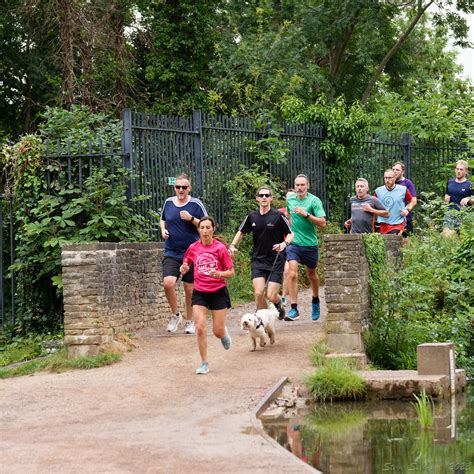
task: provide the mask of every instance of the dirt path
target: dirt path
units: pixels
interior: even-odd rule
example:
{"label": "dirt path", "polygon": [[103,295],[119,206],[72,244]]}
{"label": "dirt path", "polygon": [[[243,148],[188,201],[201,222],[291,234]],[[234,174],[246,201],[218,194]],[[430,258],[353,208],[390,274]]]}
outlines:
{"label": "dirt path", "polygon": [[[230,351],[225,351],[215,337],[209,338],[210,373],[205,376],[196,376],[193,371],[200,364],[195,338],[179,334],[169,336],[163,331],[145,331],[136,338],[140,347],[125,355],[122,362],[112,366],[86,371],[75,371],[62,374],[43,374],[0,381],[0,472],[16,473],[47,472],[141,473],[170,472],[210,473],[225,472],[301,472],[301,467],[257,434],[251,426],[250,412],[274,383],[283,375],[298,380],[310,368],[307,355],[310,348],[322,336],[321,323],[311,323],[308,304],[302,304],[303,320],[296,322],[278,322],[277,343],[251,354],[249,336],[238,329],[238,322],[246,308],[238,308],[230,313],[229,325],[234,344]],[[303,300],[310,300],[307,290]]]}

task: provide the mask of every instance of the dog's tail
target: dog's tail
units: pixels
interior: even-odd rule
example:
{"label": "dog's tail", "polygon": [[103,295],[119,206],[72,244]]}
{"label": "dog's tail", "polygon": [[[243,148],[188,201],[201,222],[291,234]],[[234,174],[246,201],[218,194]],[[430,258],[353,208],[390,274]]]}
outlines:
{"label": "dog's tail", "polygon": [[276,308],[274,304],[272,302],[268,301],[267,304],[267,308],[272,310],[276,310]]}

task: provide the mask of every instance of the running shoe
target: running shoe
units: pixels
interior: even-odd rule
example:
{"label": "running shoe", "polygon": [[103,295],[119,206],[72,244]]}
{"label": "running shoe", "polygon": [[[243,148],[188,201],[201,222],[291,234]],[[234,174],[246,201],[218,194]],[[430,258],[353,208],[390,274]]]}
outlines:
{"label": "running shoe", "polygon": [[278,319],[280,320],[284,320],[285,318],[285,309],[282,304],[280,304],[280,308],[278,310],[279,314]]}
{"label": "running shoe", "polygon": [[186,320],[185,323],[185,327],[184,332],[187,334],[195,334],[195,326],[193,321],[191,320]]}
{"label": "running shoe", "polygon": [[288,302],[288,301],[287,297],[283,296],[281,298],[281,303],[283,306],[287,306]]}
{"label": "running shoe", "polygon": [[299,320],[300,318],[299,312],[297,309],[291,308],[285,317],[285,320],[288,321],[292,321]]}
{"label": "running shoe", "polygon": [[180,311],[176,314],[171,316],[171,317],[167,326],[167,331],[173,333],[177,330],[182,320],[182,315]]}
{"label": "running shoe", "polygon": [[228,333],[227,327],[225,327],[225,335],[221,338],[221,342],[225,350],[229,350],[231,346],[232,342],[232,340],[229,334]]}
{"label": "running shoe", "polygon": [[312,321],[314,322],[318,320],[320,316],[320,302],[316,302],[318,303],[312,303]]}
{"label": "running shoe", "polygon": [[195,373],[199,375],[200,374],[207,374],[209,371],[209,367],[207,362],[202,362],[200,366],[196,369]]}

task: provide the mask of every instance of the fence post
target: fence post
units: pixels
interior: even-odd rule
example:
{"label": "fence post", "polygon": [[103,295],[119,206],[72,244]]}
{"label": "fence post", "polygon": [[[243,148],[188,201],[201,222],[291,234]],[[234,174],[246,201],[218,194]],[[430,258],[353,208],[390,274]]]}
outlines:
{"label": "fence post", "polygon": [[203,174],[202,151],[202,115],[200,110],[193,110],[193,126],[195,134],[194,141],[195,165],[195,176],[194,178],[196,194],[201,200],[203,197],[203,191],[204,187],[203,182]]}
{"label": "fence post", "polygon": [[403,133],[402,135],[403,149],[403,160],[405,167],[405,176],[411,176],[412,160],[411,139],[411,135],[408,133]]}
{"label": "fence post", "polygon": [[[123,128],[122,145],[123,165],[127,170],[132,171],[131,155],[132,157],[132,114],[130,109],[126,108],[123,111]],[[132,178],[131,175],[127,181],[126,196],[129,201],[132,196]]]}

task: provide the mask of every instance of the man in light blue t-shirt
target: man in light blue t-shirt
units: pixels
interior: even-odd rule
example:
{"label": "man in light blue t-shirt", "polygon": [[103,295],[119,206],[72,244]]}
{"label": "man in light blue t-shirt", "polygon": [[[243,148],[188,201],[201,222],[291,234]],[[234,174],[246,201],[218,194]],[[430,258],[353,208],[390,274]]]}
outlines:
{"label": "man in light blue t-shirt", "polygon": [[318,241],[316,231],[317,227],[322,228],[326,226],[325,212],[320,199],[314,195],[308,192],[309,182],[306,175],[300,174],[295,179],[295,193],[287,198],[287,210],[291,219],[291,228],[294,235],[294,239],[287,249],[287,260],[289,265],[288,274],[288,285],[291,307],[284,319],[290,321],[299,319],[300,317],[297,305],[298,287],[298,264],[305,264],[312,291],[312,321],[317,321],[320,316],[319,285],[319,279],[316,272],[318,260]]}
{"label": "man in light blue t-shirt", "polygon": [[396,177],[393,169],[387,169],[384,173],[384,179],[385,185],[378,187],[375,191],[374,196],[380,200],[385,207],[390,213],[388,217],[377,216],[377,220],[380,224],[380,234],[391,234],[402,235],[405,228],[406,217],[412,210],[416,202],[407,187],[395,184]]}

